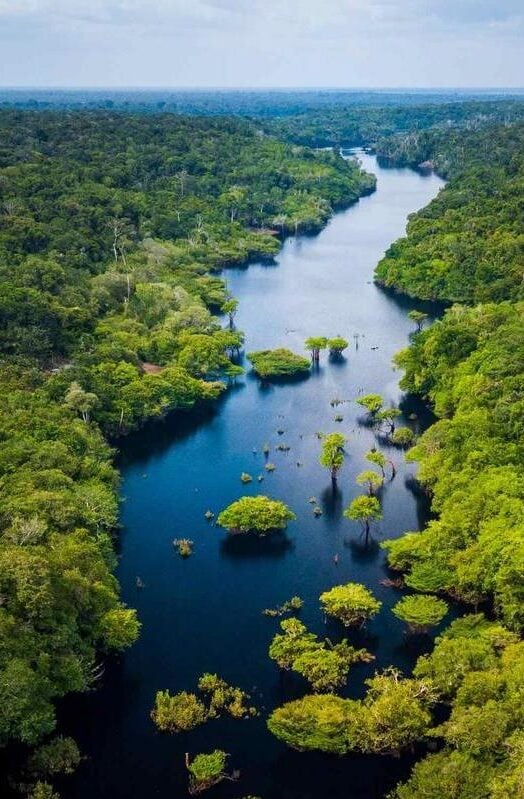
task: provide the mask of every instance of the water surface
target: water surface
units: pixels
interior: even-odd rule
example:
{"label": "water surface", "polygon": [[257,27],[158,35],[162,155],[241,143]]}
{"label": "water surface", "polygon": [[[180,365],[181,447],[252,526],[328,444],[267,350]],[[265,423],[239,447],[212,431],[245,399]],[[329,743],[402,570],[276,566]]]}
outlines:
{"label": "water surface", "polygon": [[[265,728],[265,716],[276,705],[306,692],[302,680],[286,674],[283,680],[266,652],[279,623],[260,614],[297,593],[306,603],[299,617],[316,632],[337,641],[342,632],[335,623],[326,624],[318,606],[318,594],[334,585],[351,580],[365,583],[384,603],[381,613],[356,640],[374,652],[375,664],[353,668],[346,695],[362,695],[364,678],[391,662],[408,671],[424,642],[407,642],[402,626],[389,612],[400,593],[381,584],[387,573],[379,541],[420,527],[426,510],[409,487],[413,468],[405,465],[399,451],[385,448],[398,466],[397,478],[382,490],[383,520],[374,530],[372,544],[365,548],[357,526],[342,517],[343,508],[360,492],[354,477],[367,466],[363,453],[378,443],[373,431],[361,424],[361,410],[354,400],[359,393],[379,392],[391,403],[399,403],[398,375],[391,366],[392,355],[407,344],[412,327],[406,312],[421,305],[389,295],[372,284],[373,269],[389,244],[403,233],[408,214],[426,205],[443,183],[438,177],[408,170],[380,168],[373,157],[359,153],[366,169],[378,175],[377,192],[335,216],[319,236],[288,239],[274,265],[256,264],[226,273],[229,289],[241,301],[236,325],[246,333],[246,350],[283,346],[301,352],[307,335],[343,335],[352,343],[343,362],[331,363],[324,355],[319,370],[306,380],[287,385],[263,386],[249,374],[214,408],[152,426],[127,440],[122,455],[123,493],[121,555],[118,573],[125,602],[137,608],[143,627],[139,642],[120,660],[107,668],[99,690],[68,704],[65,721],[87,757],[62,794],[70,799],[168,799],[187,796],[184,756],[219,747],[231,753],[230,764],[243,772],[238,783],[224,782],[207,795],[232,799],[253,795],[265,799],[380,798],[407,766],[406,762],[368,757],[341,758],[292,752],[273,738]],[[158,735],[148,715],[157,689],[194,690],[198,675],[206,671],[215,672],[250,692],[262,715],[248,721],[218,720],[181,737]],[[217,512],[242,494],[259,492],[285,500],[298,515],[285,534],[261,540],[232,537],[203,519],[207,509]],[[318,465],[318,432],[342,431],[348,438],[348,456],[334,494],[328,473]],[[173,550],[172,539],[186,536],[194,541],[194,555],[184,562]],[[268,441],[276,471],[267,475],[261,447]],[[324,514],[315,519],[308,498],[315,496]],[[242,471],[256,478],[247,488],[239,480]],[[287,454],[273,450],[279,442],[291,446]],[[329,404],[334,397],[345,401],[336,409]],[[136,590],[137,575],[145,584],[144,590]],[[345,417],[340,424],[333,420],[337,412]]]}

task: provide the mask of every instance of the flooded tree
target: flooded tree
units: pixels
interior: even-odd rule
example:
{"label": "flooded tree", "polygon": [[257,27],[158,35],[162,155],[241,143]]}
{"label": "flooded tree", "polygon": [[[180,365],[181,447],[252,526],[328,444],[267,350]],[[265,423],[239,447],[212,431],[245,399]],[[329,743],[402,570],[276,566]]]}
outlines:
{"label": "flooded tree", "polygon": [[345,435],[338,433],[332,433],[322,436],[321,452],[319,457],[319,461],[322,466],[330,470],[332,482],[336,484],[338,473],[344,462],[344,448],[346,441]]}
{"label": "flooded tree", "polygon": [[355,498],[344,512],[344,516],[352,520],[359,521],[362,525],[365,536],[365,542],[368,543],[371,522],[382,519],[382,511],[381,506],[377,498],[373,496],[368,496],[362,495]]}
{"label": "flooded tree", "polygon": [[199,754],[190,762],[188,753],[186,756],[186,766],[189,772],[189,794],[194,795],[203,792],[227,778],[227,774],[225,770],[226,762],[228,755],[221,750],[218,749],[208,754]]}
{"label": "flooded tree", "polygon": [[217,519],[217,524],[227,529],[233,533],[246,533],[253,531],[260,534],[264,534],[270,531],[283,529],[287,526],[287,522],[296,519],[295,515],[283,502],[271,499],[266,496],[245,496],[234,502],[221,512]]}
{"label": "flooded tree", "polygon": [[335,359],[340,358],[344,350],[348,348],[349,342],[341,336],[338,336],[328,340],[327,345],[329,349],[330,358],[331,357]]}
{"label": "flooded tree", "polygon": [[311,359],[314,363],[318,363],[320,358],[320,351],[326,349],[328,345],[328,339],[325,337],[319,336],[307,338],[305,342],[305,348],[311,352]]}
{"label": "flooded tree", "polygon": [[360,485],[366,486],[369,496],[373,496],[376,492],[383,484],[383,476],[382,476],[373,470],[363,470],[356,478],[356,482]]}
{"label": "flooded tree", "polygon": [[353,626],[362,627],[367,621],[377,614],[381,607],[382,603],[374,597],[371,591],[361,584],[357,583],[348,583],[344,585],[338,585],[320,595],[320,604],[326,615],[339,619],[345,627]]}
{"label": "flooded tree", "polygon": [[415,323],[417,332],[421,331],[425,321],[428,319],[428,314],[417,310],[413,310],[408,313],[408,318]]}
{"label": "flooded tree", "polygon": [[408,625],[410,632],[417,633],[424,633],[441,622],[448,612],[448,606],[446,602],[435,597],[421,594],[403,597],[392,609],[393,614]]}

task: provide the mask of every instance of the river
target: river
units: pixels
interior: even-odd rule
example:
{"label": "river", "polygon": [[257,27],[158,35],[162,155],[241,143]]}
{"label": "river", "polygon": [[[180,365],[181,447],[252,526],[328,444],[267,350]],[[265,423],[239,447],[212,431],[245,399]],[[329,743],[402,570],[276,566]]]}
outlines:
{"label": "river", "polygon": [[[230,289],[240,302],[236,325],[246,333],[246,350],[285,346],[300,353],[307,335],[342,335],[351,341],[345,360],[334,364],[323,358],[319,370],[303,382],[265,387],[249,374],[216,407],[149,427],[128,439],[121,455],[123,507],[119,577],[125,602],[137,608],[143,627],[139,642],[117,662],[109,664],[97,691],[65,704],[64,725],[78,741],[86,758],[61,794],[68,799],[168,799],[188,796],[184,754],[222,748],[231,754],[230,766],[241,771],[240,782],[225,782],[208,793],[211,798],[238,799],[251,795],[265,799],[370,799],[381,796],[406,769],[407,761],[354,756],[342,758],[292,752],[270,735],[264,721],[272,707],[304,693],[306,685],[297,677],[281,677],[266,652],[279,623],[260,614],[263,608],[276,606],[297,593],[306,602],[299,617],[314,631],[336,640],[341,634],[336,624],[325,623],[318,605],[318,594],[336,584],[351,581],[364,582],[384,602],[382,610],[363,635],[351,636],[375,654],[375,663],[353,667],[346,695],[362,695],[364,678],[391,662],[408,671],[425,643],[407,641],[402,624],[389,612],[400,593],[381,584],[387,572],[379,541],[421,527],[428,509],[412,490],[413,467],[405,465],[398,449],[388,452],[398,465],[398,477],[382,491],[383,521],[374,529],[372,543],[365,548],[356,525],[342,517],[342,510],[360,491],[354,477],[367,466],[363,454],[377,442],[372,430],[359,423],[362,409],[352,400],[333,409],[331,399],[353,400],[361,392],[378,392],[393,404],[399,402],[398,375],[391,366],[392,355],[407,344],[412,325],[406,312],[424,305],[391,296],[372,284],[373,269],[389,244],[404,232],[407,216],[428,203],[443,184],[439,177],[409,170],[381,168],[374,157],[359,152],[364,168],[378,175],[377,191],[334,217],[318,236],[288,238],[273,266],[259,263],[224,273]],[[157,734],[149,716],[157,689],[195,690],[198,675],[208,670],[249,691],[261,712],[259,718],[243,721],[222,718],[181,737]],[[233,537],[203,519],[207,509],[217,512],[240,495],[260,492],[286,501],[299,517],[284,534],[260,540]],[[317,430],[348,435],[348,455],[334,495],[327,471],[319,467]],[[176,554],[171,541],[182,536],[194,540],[194,554],[185,561]],[[274,473],[264,472],[263,443],[270,442]],[[238,478],[243,471],[265,477],[244,487]],[[315,519],[309,497],[315,496],[324,514]],[[289,452],[274,451],[278,443],[288,444]],[[136,590],[137,575],[146,587]]]}

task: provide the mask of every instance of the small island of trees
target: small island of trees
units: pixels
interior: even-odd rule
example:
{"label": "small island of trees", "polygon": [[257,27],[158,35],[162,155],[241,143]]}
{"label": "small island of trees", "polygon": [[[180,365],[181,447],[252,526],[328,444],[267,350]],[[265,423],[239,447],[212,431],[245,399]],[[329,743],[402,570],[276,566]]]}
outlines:
{"label": "small island of trees", "polygon": [[278,348],[273,350],[264,350],[248,353],[247,356],[253,365],[253,369],[258,376],[264,379],[273,378],[283,378],[306,374],[310,371],[310,364],[309,360],[285,348]]}
{"label": "small island of trees", "polygon": [[257,496],[245,496],[234,502],[225,509],[218,515],[217,524],[227,529],[232,533],[244,533],[253,532],[263,535],[271,531],[285,529],[287,522],[296,519],[296,515],[282,502],[263,495]]}

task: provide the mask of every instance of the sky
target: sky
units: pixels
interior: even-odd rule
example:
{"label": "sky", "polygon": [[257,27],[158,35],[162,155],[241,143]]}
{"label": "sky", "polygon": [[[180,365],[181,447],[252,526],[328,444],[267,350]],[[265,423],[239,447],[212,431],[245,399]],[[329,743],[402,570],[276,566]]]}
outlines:
{"label": "sky", "polygon": [[506,87],[524,86],[524,0],[0,0],[0,86],[145,87]]}

